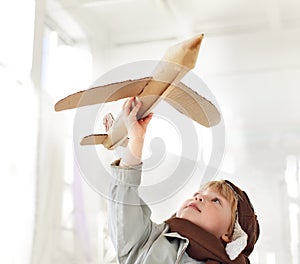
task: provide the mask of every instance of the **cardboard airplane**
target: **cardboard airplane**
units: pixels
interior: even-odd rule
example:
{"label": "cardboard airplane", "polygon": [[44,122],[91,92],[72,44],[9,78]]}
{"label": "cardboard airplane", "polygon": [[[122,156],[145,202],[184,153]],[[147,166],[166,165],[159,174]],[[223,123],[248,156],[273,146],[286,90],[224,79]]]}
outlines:
{"label": "cardboard airplane", "polygon": [[[137,115],[138,120],[148,115],[157,104],[163,99],[177,110],[198,123],[207,127],[213,126],[219,123],[220,119],[220,114],[217,108],[209,101],[190,88],[180,82],[187,72],[195,66],[203,35],[201,34],[169,48],[162,59],[155,68],[151,77],[147,77],[135,80],[128,80],[95,87],[69,95],[55,104],[55,110],[58,111],[96,104],[104,103],[118,100],[129,97],[138,97],[143,103]],[[126,146],[128,141],[126,128],[121,113],[116,119],[107,134],[94,134],[84,137],[80,144],[85,145],[103,144],[107,149],[113,149],[119,146]]]}

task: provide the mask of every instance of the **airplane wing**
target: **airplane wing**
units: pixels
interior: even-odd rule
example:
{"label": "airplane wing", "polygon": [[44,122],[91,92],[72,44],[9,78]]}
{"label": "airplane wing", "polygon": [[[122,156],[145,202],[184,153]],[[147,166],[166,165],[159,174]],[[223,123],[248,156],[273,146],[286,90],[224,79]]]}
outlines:
{"label": "airplane wing", "polygon": [[[183,83],[179,83],[179,84],[175,86],[171,85],[162,95],[161,97],[177,110],[183,114],[204,126],[209,127],[216,125],[220,122],[220,114],[217,108],[210,101],[203,97]],[[118,146],[122,146],[126,147],[128,142],[128,138],[126,137],[119,141],[112,144],[108,135],[106,134],[92,134],[83,138],[80,144],[83,145],[91,145],[102,144],[109,149],[112,149]]]}
{"label": "airplane wing", "polygon": [[[114,101],[128,97],[140,95],[143,90],[151,80],[155,82],[151,77],[140,78],[142,79],[122,81],[92,88],[72,94],[59,101],[55,105],[55,110],[60,111],[84,106]],[[220,114],[217,108],[212,103],[184,84],[180,83],[176,85],[171,85],[165,90],[161,96],[161,98],[167,101],[170,105],[183,114],[204,126],[210,127],[220,122]],[[111,143],[107,134],[96,134],[87,136],[81,141],[81,145],[86,145],[103,144],[110,148]],[[128,139],[124,137],[124,140],[120,141],[117,145],[126,146]],[[155,90],[154,88],[153,95],[157,95]]]}
{"label": "airplane wing", "polygon": [[66,97],[59,101],[55,105],[55,111],[60,111],[64,110],[71,109],[83,106],[97,104],[114,101],[125,98],[139,95],[143,89],[152,78],[153,77],[146,77],[141,79],[122,81],[124,82],[118,82],[92,88],[72,94]]}
{"label": "airplane wing", "polygon": [[171,85],[163,94],[164,100],[166,101],[173,107],[181,113],[192,119],[202,125],[209,127],[216,125],[220,122],[220,114],[217,108],[210,101],[205,98],[201,96],[196,92],[184,84],[180,82],[175,86]]}

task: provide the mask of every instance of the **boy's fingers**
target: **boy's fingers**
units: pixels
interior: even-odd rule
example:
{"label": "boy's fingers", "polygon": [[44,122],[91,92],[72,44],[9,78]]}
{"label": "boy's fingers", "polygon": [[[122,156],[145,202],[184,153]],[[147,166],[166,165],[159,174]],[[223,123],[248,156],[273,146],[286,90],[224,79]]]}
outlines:
{"label": "boy's fingers", "polygon": [[131,111],[131,113],[130,114],[134,116],[136,116],[141,106],[141,102],[137,102]]}
{"label": "boy's fingers", "polygon": [[128,115],[129,115],[132,103],[134,98],[130,98],[127,100],[126,101],[123,106],[123,110],[127,116]]}
{"label": "boy's fingers", "polygon": [[126,103],[127,103],[129,99],[125,100],[125,102],[123,104],[122,109],[124,109],[126,105]]}
{"label": "boy's fingers", "polygon": [[143,119],[143,124],[147,126],[151,120],[153,116],[153,113],[151,113]]}

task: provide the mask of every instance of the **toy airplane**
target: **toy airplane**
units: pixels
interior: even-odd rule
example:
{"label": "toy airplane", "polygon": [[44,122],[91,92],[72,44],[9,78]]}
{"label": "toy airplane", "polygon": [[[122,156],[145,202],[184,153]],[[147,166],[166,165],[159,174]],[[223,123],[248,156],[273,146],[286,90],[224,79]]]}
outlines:
{"label": "toy airplane", "polygon": [[[220,119],[220,114],[215,106],[209,101],[182,83],[180,81],[188,71],[195,67],[197,58],[203,36],[203,34],[171,47],[167,50],[163,58],[154,69],[153,76],[139,79],[108,84],[103,86],[93,87],[89,89],[72,94],[57,102],[54,109],[58,111],[96,104],[110,102],[129,97],[138,97],[143,103],[137,115],[138,120],[148,115],[157,104],[163,99],[180,112],[202,125],[209,127],[213,126],[219,123]],[[87,145],[102,144],[109,149],[113,149],[119,146],[126,146],[128,141],[126,128],[121,113],[116,119],[107,134],[95,134],[84,137],[81,142],[81,145]]]}

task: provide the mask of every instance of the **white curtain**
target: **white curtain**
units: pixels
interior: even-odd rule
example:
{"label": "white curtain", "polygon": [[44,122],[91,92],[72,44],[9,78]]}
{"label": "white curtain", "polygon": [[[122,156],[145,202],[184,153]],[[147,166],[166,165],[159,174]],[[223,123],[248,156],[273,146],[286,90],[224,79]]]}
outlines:
{"label": "white curtain", "polygon": [[[105,201],[81,178],[80,171],[74,162],[73,151],[73,123],[75,110],[63,112],[54,112],[54,105],[56,101],[69,94],[88,87],[91,81],[92,69],[91,56],[87,50],[65,45],[61,43],[55,31],[47,30],[44,39],[46,46],[44,50],[44,63],[42,86],[40,97],[39,144],[38,149],[38,167],[36,201],[35,228],[32,255],[32,264],[46,264],[54,263],[61,264],[78,263],[82,264],[89,263],[107,263],[113,259],[113,254],[107,255],[107,230],[105,221],[99,221],[99,214],[105,214]],[[105,233],[100,235],[101,231]]]}
{"label": "white curtain", "polygon": [[45,93],[41,98],[41,117],[40,124],[38,172],[37,183],[35,229],[32,256],[32,264],[46,264],[50,263],[63,264],[75,263],[82,264],[92,264],[115,263],[114,252],[108,236],[106,206],[106,201],[87,184],[80,174],[80,170],[73,161],[73,155],[72,138],[70,143],[70,128],[72,128],[72,120],[69,116],[62,113],[57,113],[53,111],[53,103],[49,97]]}
{"label": "white curtain", "polygon": [[62,199],[64,183],[64,158],[65,144],[66,128],[63,116],[57,116],[53,109],[53,103],[45,94],[40,97],[41,108],[40,109],[39,145],[38,152],[38,170],[37,181],[36,204],[36,209],[35,230],[32,257],[32,264],[62,263],[60,260],[69,256],[62,251],[57,250],[62,243],[61,228]]}

